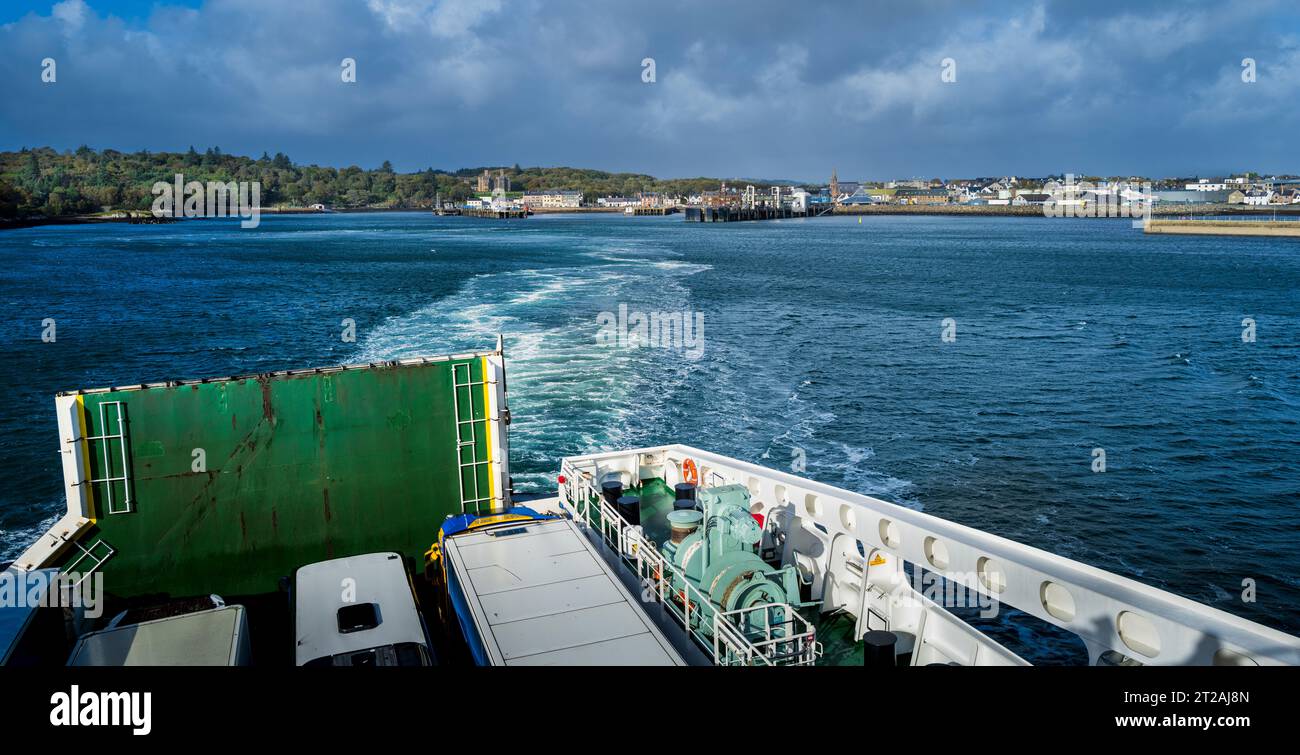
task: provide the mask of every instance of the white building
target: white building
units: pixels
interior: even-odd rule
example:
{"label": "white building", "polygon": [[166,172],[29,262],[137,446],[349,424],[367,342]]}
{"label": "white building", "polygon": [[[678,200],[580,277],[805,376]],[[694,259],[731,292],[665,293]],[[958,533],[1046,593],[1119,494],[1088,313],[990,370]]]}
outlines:
{"label": "white building", "polygon": [[514,200],[501,196],[493,196],[485,195],[467,200],[464,205],[466,209],[504,211],[521,209],[520,203]]}
{"label": "white building", "polygon": [[661,208],[674,206],[680,203],[680,197],[671,197],[661,193],[655,192],[643,192],[638,195],[640,200],[640,206],[644,208]]}
{"label": "white building", "polygon": [[551,209],[575,209],[581,207],[583,199],[583,192],[563,190],[526,191],[520,201],[526,206],[533,208],[537,207]]}

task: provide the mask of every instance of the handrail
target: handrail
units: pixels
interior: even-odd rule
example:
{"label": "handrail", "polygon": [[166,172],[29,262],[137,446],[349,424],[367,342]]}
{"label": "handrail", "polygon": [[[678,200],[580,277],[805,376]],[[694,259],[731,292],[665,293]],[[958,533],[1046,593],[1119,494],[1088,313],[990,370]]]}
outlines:
{"label": "handrail", "polygon": [[790,517],[791,527],[828,544],[842,536],[942,576],[1082,637],[1093,663],[1108,649],[1151,665],[1300,665],[1300,638],[1117,574],[999,536],[892,503],[777,470],[679,444],[674,444],[585,455],[574,460],[602,473],[618,471],[634,475],[643,459],[652,458],[667,469],[690,457],[701,467],[748,487],[765,514]]}
{"label": "handrail", "polygon": [[[603,542],[617,552],[624,564],[632,568],[639,581],[653,589],[653,597],[682,624],[692,638],[711,655],[715,665],[809,665],[815,661],[819,646],[815,641],[815,630],[787,603],[771,603],[724,613],[692,584],[679,569],[662,555],[652,541],[641,539],[627,520],[594,490],[594,474],[581,474],[567,458],[562,463],[561,472],[566,481],[560,485],[559,503],[571,516],[599,533]],[[755,643],[733,621],[752,611],[782,608],[792,628],[802,621],[802,630],[787,637],[773,637],[773,628],[767,620],[762,641]],[[783,648],[792,643],[798,644],[799,652],[791,653]]]}

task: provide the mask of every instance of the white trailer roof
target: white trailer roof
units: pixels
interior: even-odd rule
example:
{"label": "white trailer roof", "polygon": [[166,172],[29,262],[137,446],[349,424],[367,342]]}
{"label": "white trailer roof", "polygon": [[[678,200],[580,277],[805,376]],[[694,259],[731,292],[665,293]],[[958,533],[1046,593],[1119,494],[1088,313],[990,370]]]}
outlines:
{"label": "white trailer roof", "polygon": [[[414,599],[404,563],[398,553],[373,553],[313,563],[299,568],[295,576],[295,655],[298,666],[320,658],[395,644],[412,642],[426,645],[424,629]],[[338,625],[339,608],[367,603],[378,605],[379,624],[374,628],[346,633],[341,632]]]}
{"label": "white trailer roof", "polygon": [[500,665],[687,665],[587,541],[569,519],[507,524],[490,530],[463,533],[445,540],[445,556],[460,579],[468,605],[494,663]]}
{"label": "white trailer roof", "polygon": [[192,613],[92,632],[81,637],[72,651],[67,666],[236,666],[241,659],[241,643],[247,630],[243,606],[232,605]]}

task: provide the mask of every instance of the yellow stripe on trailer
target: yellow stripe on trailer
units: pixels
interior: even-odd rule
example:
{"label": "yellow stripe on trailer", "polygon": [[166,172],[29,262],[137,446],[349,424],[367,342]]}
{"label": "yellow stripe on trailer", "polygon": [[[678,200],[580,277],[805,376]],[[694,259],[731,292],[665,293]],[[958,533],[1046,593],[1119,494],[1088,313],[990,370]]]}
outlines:
{"label": "yellow stripe on trailer", "polygon": [[481,358],[484,418],[489,496],[489,510],[496,510],[495,479],[493,464],[492,423],[491,410],[492,404],[490,400],[488,359],[486,356]]}
{"label": "yellow stripe on trailer", "polygon": [[84,396],[78,394],[76,401],[79,426],[79,440],[82,445],[83,484],[85,485],[87,503],[88,519],[94,524],[97,520],[97,514],[94,497],[94,488],[90,482],[92,478],[92,472],[90,459],[91,455],[90,445],[88,440],[89,434],[87,430],[86,415],[84,403]]}

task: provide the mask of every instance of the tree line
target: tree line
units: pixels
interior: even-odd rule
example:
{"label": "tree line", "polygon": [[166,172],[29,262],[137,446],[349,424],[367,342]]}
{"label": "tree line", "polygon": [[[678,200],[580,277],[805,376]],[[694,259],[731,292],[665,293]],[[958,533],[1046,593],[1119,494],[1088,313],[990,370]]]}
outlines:
{"label": "tree line", "polygon": [[65,216],[124,210],[150,210],[154,199],[152,188],[157,181],[172,182],[176,173],[183,174],[185,181],[259,182],[262,207],[308,207],[315,204],[344,209],[431,209],[439,196],[444,201],[462,201],[476,194],[476,178],[487,168],[495,177],[500,169],[509,177],[512,191],[562,189],[583,191],[589,202],[600,196],[633,196],[640,192],[657,192],[673,195],[685,195],[718,188],[719,179],[703,178],[662,180],[649,175],[560,167],[483,166],[452,171],[429,169],[412,173],[397,173],[388,160],[375,170],[352,166],[340,168],[296,164],[282,152],[257,158],[224,154],[215,146],[201,153],[191,146],[187,152],[125,152],[85,147],[62,152],[46,147],[0,152],[0,217]]}

